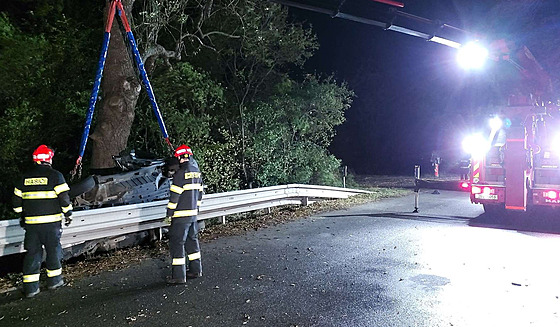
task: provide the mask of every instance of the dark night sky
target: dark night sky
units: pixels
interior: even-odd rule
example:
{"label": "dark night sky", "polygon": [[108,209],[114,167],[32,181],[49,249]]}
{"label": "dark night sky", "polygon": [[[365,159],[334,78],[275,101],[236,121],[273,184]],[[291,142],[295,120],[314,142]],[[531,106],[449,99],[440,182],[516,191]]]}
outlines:
{"label": "dark night sky", "polygon": [[[421,164],[426,173],[432,149],[439,151],[446,165],[452,165],[461,155],[461,140],[471,127],[470,121],[476,108],[493,101],[488,91],[488,77],[479,72],[466,73],[457,67],[455,59],[456,50],[415,37],[381,29],[377,27],[298,9],[290,9],[291,14],[297,20],[312,24],[320,44],[320,48],[307,64],[307,69],[323,74],[334,74],[339,81],[345,80],[357,94],[352,107],[346,113],[347,121],[337,129],[337,134],[331,147],[331,152],[349,166],[350,171],[360,174],[413,174],[414,164]],[[402,11],[472,31],[478,31],[488,25],[487,16],[496,1],[471,0],[437,1],[433,0],[406,1]],[[368,15],[368,3],[364,0],[348,0],[341,11],[349,13],[356,8],[351,5],[362,2],[355,15]],[[329,1],[315,1],[314,4],[326,6]],[[398,19],[395,24],[400,25]]]}

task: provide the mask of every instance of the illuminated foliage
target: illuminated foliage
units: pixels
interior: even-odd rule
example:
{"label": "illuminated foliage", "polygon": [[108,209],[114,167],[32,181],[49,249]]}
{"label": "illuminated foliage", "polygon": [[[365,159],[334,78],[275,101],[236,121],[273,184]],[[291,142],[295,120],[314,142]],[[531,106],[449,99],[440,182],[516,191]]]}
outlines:
{"label": "illuminated foliage", "polygon": [[[136,0],[133,12],[139,46],[143,51],[156,54],[159,45],[178,48],[155,55],[146,61],[156,97],[174,145],[185,143],[193,147],[210,192],[291,182],[331,184],[339,184],[338,168],[340,162],[327,151],[336,127],[344,121],[344,111],[349,107],[353,93],[332,78],[319,79],[305,73],[303,64],[319,46],[311,30],[289,20],[287,9],[265,1],[167,1],[180,5],[174,14],[151,0]],[[7,8],[0,16],[0,125],[0,155],[3,159],[0,177],[0,195],[4,204],[3,217],[8,217],[12,180],[31,164],[30,154],[37,145],[45,143],[56,148],[55,167],[68,177],[77,155],[101,43],[104,3],[63,0],[7,0],[0,8]],[[168,156],[170,151],[164,143],[149,103],[143,90],[136,107],[135,118],[127,148],[152,152],[159,156]],[[86,174],[91,156],[88,146],[84,162]]]}

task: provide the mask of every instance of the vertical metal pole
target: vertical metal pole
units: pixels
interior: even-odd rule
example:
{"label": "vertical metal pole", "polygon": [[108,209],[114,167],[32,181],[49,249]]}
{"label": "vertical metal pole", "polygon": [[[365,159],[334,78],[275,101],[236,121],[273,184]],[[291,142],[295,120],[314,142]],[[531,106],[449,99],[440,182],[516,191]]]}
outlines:
{"label": "vertical metal pole", "polygon": [[221,222],[222,224],[226,224],[226,216],[222,216],[221,218]]}
{"label": "vertical metal pole", "polygon": [[414,213],[418,213],[419,197],[419,189],[420,171],[420,167],[419,165],[415,165],[414,169],[415,183],[415,190],[414,188],[415,196]]}
{"label": "vertical metal pole", "polygon": [[346,188],[346,182],[347,170],[347,166],[344,166],[343,177],[343,188]]}

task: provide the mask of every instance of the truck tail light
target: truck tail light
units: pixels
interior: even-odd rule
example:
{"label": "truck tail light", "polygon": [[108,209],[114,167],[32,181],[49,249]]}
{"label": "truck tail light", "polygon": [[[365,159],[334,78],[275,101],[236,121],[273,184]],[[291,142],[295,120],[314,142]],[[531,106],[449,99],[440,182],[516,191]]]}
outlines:
{"label": "truck tail light", "polygon": [[548,199],[553,200],[558,199],[559,195],[558,191],[552,190],[548,190],[550,191],[544,191],[543,193],[543,197]]}

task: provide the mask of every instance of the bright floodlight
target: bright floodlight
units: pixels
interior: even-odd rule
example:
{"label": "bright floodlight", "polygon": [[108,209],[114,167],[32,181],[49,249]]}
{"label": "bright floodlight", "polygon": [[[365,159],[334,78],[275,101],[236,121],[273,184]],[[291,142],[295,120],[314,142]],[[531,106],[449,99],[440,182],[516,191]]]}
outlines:
{"label": "bright floodlight", "polygon": [[499,130],[502,126],[502,120],[498,117],[496,116],[492,118],[489,121],[490,126],[493,131],[495,131]]}
{"label": "bright floodlight", "polygon": [[458,52],[457,59],[460,66],[465,69],[478,69],[482,67],[486,61],[488,54],[488,50],[484,47],[477,43],[473,42],[469,42],[461,47]]}
{"label": "bright floodlight", "polygon": [[470,154],[474,157],[479,157],[483,155],[488,151],[490,147],[487,140],[480,134],[475,134],[467,137],[463,140],[462,144],[464,151]]}

